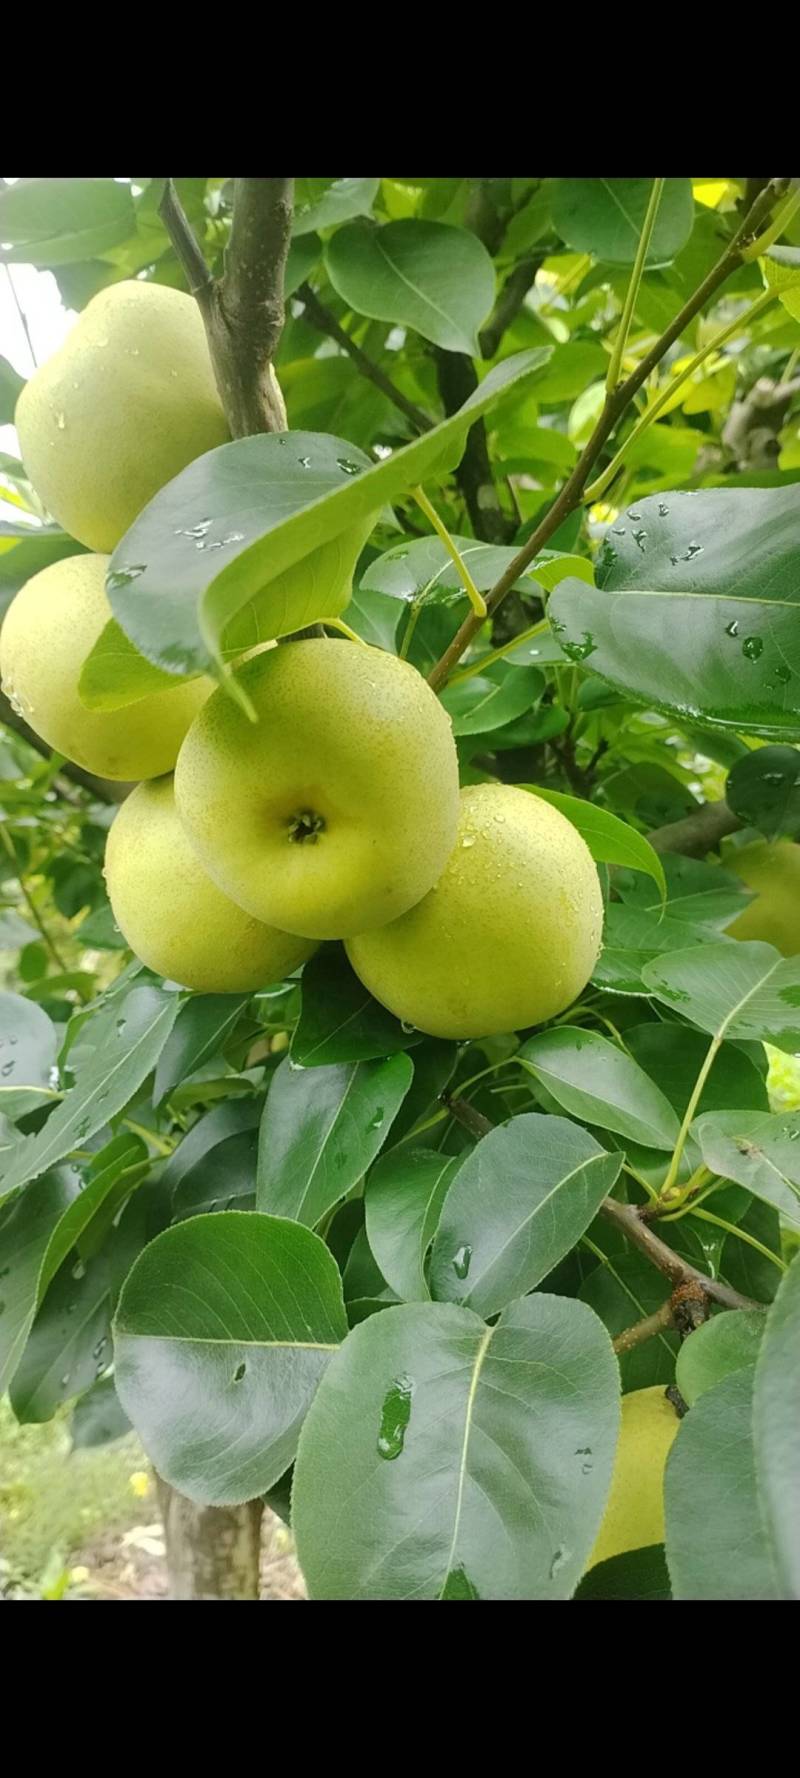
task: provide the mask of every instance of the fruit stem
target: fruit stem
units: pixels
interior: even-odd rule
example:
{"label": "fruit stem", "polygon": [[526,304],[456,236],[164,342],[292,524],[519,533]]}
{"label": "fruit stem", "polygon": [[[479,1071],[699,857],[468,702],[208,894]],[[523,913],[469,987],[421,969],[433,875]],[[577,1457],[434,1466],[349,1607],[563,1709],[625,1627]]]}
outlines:
{"label": "fruit stem", "polygon": [[414,499],[433,527],[454,563],[470,600],[474,614],[478,617],[485,618],[487,614],[486,602],[476,586],[450,534],[421,487],[417,486],[411,490]]}

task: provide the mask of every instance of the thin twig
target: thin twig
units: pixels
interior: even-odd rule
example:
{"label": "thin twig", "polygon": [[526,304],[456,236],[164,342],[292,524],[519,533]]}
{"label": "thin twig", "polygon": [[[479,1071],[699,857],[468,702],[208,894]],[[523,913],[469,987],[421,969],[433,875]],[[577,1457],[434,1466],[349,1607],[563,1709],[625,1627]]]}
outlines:
{"label": "thin twig", "polygon": [[306,315],[315,327],[332,339],[348,354],[363,376],[377,387],[410,422],[418,434],[430,430],[434,423],[431,417],[406,397],[379,365],[362,349],[342,327],[331,310],[322,303],[308,283],[302,283],[295,294],[303,302]]}
{"label": "thin twig", "polygon": [[613,1340],[613,1349],[619,1356],[665,1330],[673,1328],[675,1323],[672,1301],[669,1297],[657,1311],[626,1329]]}
{"label": "thin twig", "polygon": [[15,870],[24,901],[46,947],[50,952],[57,966],[62,973],[66,970],[66,964],[39,911],[29,890],[10,836],[5,828],[0,828],[0,839]]}
{"label": "thin twig", "polygon": [[708,1277],[683,1259],[654,1233],[640,1216],[635,1206],[623,1204],[612,1198],[606,1198],[600,1207],[600,1212],[675,1286],[685,1284],[690,1280],[696,1282],[708,1297],[730,1309],[760,1309],[766,1306],[746,1297],[720,1281]]}
{"label": "thin twig", "polygon": [[[508,566],[487,597],[488,614],[492,616],[510,589],[565,519],[577,507],[596,461],[623,413],[668,350],[740,262],[743,249],[758,235],[759,227],[790,182],[774,178],[758,196],[746,218],[721,257],[629,377],[610,392],[590,438],[574,468],[546,515]],[[429,683],[437,690],[480,630],[481,620],[469,613],[450,645],[428,675]]]}

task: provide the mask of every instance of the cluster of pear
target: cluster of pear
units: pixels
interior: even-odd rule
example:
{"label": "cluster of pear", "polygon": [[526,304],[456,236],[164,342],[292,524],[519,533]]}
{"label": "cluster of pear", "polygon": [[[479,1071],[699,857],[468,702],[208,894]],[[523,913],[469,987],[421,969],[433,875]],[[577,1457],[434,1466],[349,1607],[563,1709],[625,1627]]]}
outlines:
{"label": "cluster of pear", "polygon": [[337,639],[302,640],[262,649],[238,667],[242,703],[201,677],[144,697],[121,710],[90,711],[79,696],[80,670],[111,615],[104,587],[109,554],[149,499],[193,459],[225,441],[227,433],[199,314],[191,298],[147,282],[117,283],[93,299],[59,352],[25,385],[15,417],[27,472],[48,510],[90,551],[47,566],[20,590],[8,611],[0,639],[0,669],[7,694],[47,743],[97,775],[140,782],[120,808],[109,834],[105,873],[115,919],[135,954],[161,975],[200,992],[239,992],[265,985],[295,970],[322,940],[344,940],[352,966],[370,992],[402,1021],[434,1036],[465,1038],[528,1027],[562,1012],[588,981],[599,952],[603,912],[598,873],[583,839],[558,810],[526,791],[490,782],[461,790],[450,717],[414,666],[369,645]]}

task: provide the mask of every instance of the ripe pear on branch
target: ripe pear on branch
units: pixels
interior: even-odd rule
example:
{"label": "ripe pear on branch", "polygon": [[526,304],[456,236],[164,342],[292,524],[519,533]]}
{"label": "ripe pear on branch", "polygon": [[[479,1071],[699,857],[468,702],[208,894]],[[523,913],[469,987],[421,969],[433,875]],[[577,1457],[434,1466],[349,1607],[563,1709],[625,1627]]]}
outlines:
{"label": "ripe pear on branch", "polygon": [[112,825],[106,847],[105,876],[114,917],[131,949],[154,971],[195,991],[219,994],[244,992],[271,984],[295,970],[316,948],[312,942],[282,933],[253,918],[222,893],[204,871],[187,838],[176,813],[171,776],[138,786],[122,805]]}
{"label": "ripe pear on branch", "polygon": [[188,732],[176,765],[175,792],[178,812],[201,863],[222,890],[259,919],[308,938],[338,938],[393,920],[427,893],[444,868],[455,838],[458,813],[457,756],[449,717],[416,668],[375,647],[342,641],[307,639],[261,653],[244,665],[236,677],[258,720],[252,722],[224,688],[214,694]]}
{"label": "ripe pear on branch", "polygon": [[191,461],[228,440],[229,433],[212,368],[202,317],[192,296],[145,280],[125,280],[100,291],[88,304],[62,346],[27,382],[17,401],[15,421],[26,472],[46,508],[70,534],[96,552],[111,552],[145,505]]}
{"label": "ripe pear on branch", "polygon": [[78,688],[85,660],[112,616],[104,586],[109,557],[95,554],[79,554],[55,562],[35,575],[16,593],[0,629],[0,678],[9,701],[48,745],[93,774],[124,781],[154,777],[171,770],[189,725],[212,690],[212,682],[204,677],[167,683],[166,689],[149,693],[122,710],[89,710],[81,699]]}
{"label": "ripe pear on branch", "polygon": [[398,919],[376,931],[362,931],[346,944],[351,964],[368,990],[401,1020],[441,1039],[479,1037],[535,1025],[565,1010],[584,988],[598,959],[604,906],[596,867],[582,836],[556,808],[530,793],[511,786],[488,783],[461,791],[458,834],[445,868],[427,896]]}

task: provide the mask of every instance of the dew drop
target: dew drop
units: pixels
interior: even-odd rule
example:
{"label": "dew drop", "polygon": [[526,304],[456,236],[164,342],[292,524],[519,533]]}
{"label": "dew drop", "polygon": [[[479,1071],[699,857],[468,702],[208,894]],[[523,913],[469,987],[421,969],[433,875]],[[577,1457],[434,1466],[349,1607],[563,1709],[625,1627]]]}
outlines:
{"label": "dew drop", "polygon": [[468,1275],[473,1255],[473,1249],[470,1245],[464,1244],[458,1248],[452,1262],[454,1271],[460,1280],[464,1280]]}
{"label": "dew drop", "polygon": [[368,1125],[368,1131],[376,1130],[380,1128],[384,1121],[385,1113],[383,1107],[378,1107]]}
{"label": "dew drop", "polygon": [[345,458],[337,458],[338,465],[343,472],[349,476],[354,476],[360,474],[360,466]]}
{"label": "dew drop", "polygon": [[74,1280],[78,1281],[84,1277],[86,1272],[86,1267],[85,1262],[78,1260],[72,1268],[71,1275]]}
{"label": "dew drop", "polygon": [[475,835],[466,835],[461,842],[462,849],[468,849],[475,845]]}
{"label": "dew drop", "polygon": [[703,546],[693,542],[689,544],[684,554],[682,559],[686,561],[691,561],[697,554],[702,553]]}
{"label": "dew drop", "polygon": [[69,1372],[60,1378],[60,1387],[65,1388],[68,1386],[70,1378],[69,1377]]}
{"label": "dew drop", "polygon": [[66,426],[66,420],[63,412],[58,414],[57,419],[57,425],[59,430],[63,431]]}
{"label": "dew drop", "polygon": [[93,1349],[92,1355],[95,1360],[100,1358],[107,1344],[107,1336],[102,1336]]}
{"label": "dew drop", "polygon": [[568,1558],[569,1552],[560,1546],[554,1554],[550,1565],[549,1576],[551,1580],[555,1578],[558,1573],[564,1566]]}
{"label": "dew drop", "polygon": [[242,1361],[237,1367],[234,1373],[232,1381],[236,1383],[240,1382],[244,1377],[246,1373],[246,1362]]}
{"label": "dew drop", "polygon": [[737,620],[733,620],[725,627],[725,632],[729,637],[736,638],[739,632],[739,624]]}
{"label": "dew drop", "polygon": [[377,1446],[378,1454],[388,1462],[398,1458],[403,1451],[405,1437],[410,1419],[414,1384],[410,1377],[404,1373],[393,1381],[383,1400]]}
{"label": "dew drop", "polygon": [[298,459],[299,465],[305,469],[311,468],[311,457],[303,456]]}
{"label": "dew drop", "polygon": [[744,657],[751,661],[755,661],[759,659],[763,652],[764,645],[763,640],[760,636],[754,635],[745,638],[742,643],[742,653]]}
{"label": "dew drop", "polygon": [[659,502],[658,511],[659,516],[663,518],[669,515],[669,509],[663,502]]}
{"label": "dew drop", "polygon": [[648,533],[643,528],[633,532],[633,539],[642,553],[645,553],[645,540]]}
{"label": "dew drop", "polygon": [[791,678],[791,671],[784,663],[780,663],[775,666],[774,670],[775,678],[781,685],[785,685],[789,683]]}
{"label": "dew drop", "polygon": [[12,1060],[3,1065],[0,1069],[0,1074],[3,1078],[7,1078],[15,1070],[15,1062]]}
{"label": "dew drop", "polygon": [[106,576],[106,586],[108,590],[122,590],[137,578],[146,572],[146,565],[133,565],[125,568],[115,569]]}

